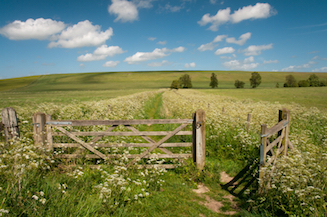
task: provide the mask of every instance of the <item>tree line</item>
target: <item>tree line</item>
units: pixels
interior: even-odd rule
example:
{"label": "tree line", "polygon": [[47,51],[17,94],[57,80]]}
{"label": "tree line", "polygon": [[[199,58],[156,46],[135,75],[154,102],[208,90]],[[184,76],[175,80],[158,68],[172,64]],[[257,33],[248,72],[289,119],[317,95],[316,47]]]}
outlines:
{"label": "tree line", "polygon": [[[287,75],[285,79],[286,79],[286,82],[284,83],[284,87],[316,87],[327,86],[327,80],[321,80],[317,75],[313,74],[306,80],[301,80],[297,82],[294,76],[292,75]],[[174,89],[185,88],[193,88],[191,78],[188,74],[185,74],[182,76],[177,80],[173,80],[172,84],[171,84],[170,88]],[[261,75],[257,72],[252,72],[249,81],[250,81],[250,85],[253,89],[254,88],[258,87],[261,83],[261,79],[262,81]],[[219,84],[217,76],[215,73],[212,73],[210,80],[209,86],[213,88],[218,88],[218,84]],[[245,82],[239,80],[235,80],[234,86],[237,88],[244,88]],[[276,88],[279,88],[279,83],[276,83]]]}

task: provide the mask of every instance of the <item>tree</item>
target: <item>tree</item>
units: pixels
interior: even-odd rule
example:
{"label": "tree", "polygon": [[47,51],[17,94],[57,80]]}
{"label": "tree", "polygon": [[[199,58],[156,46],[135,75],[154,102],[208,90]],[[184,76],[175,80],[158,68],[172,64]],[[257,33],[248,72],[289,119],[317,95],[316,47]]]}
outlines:
{"label": "tree", "polygon": [[317,87],[321,85],[320,84],[319,77],[314,74],[310,75],[310,76],[308,80],[309,86],[313,87]]}
{"label": "tree", "polygon": [[251,74],[250,83],[252,88],[255,88],[260,85],[261,81],[261,77],[259,73],[258,72],[254,72]]}
{"label": "tree", "polygon": [[308,81],[306,80],[301,80],[298,82],[298,86],[301,87],[308,87],[309,85]]}
{"label": "tree", "polygon": [[179,82],[182,88],[192,88],[192,85],[190,76],[187,74],[185,74],[179,78]]}
{"label": "tree", "polygon": [[284,87],[298,87],[298,85],[296,81],[296,80],[293,75],[290,75],[286,76],[286,83],[284,83]]}
{"label": "tree", "polygon": [[217,77],[215,73],[212,73],[211,78],[210,77],[211,81],[209,85],[210,86],[213,88],[218,87],[218,81]]}
{"label": "tree", "polygon": [[170,88],[173,89],[179,89],[180,87],[180,85],[179,80],[174,80],[171,85]]}
{"label": "tree", "polygon": [[237,88],[244,88],[244,85],[245,83],[241,81],[237,80],[235,80],[234,86]]}
{"label": "tree", "polygon": [[277,82],[275,86],[277,88],[279,88],[279,83]]}

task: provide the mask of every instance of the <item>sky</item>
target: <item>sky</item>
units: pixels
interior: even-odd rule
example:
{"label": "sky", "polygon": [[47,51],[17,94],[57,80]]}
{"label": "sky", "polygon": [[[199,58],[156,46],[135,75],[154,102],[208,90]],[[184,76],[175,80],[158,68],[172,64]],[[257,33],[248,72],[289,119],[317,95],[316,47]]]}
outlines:
{"label": "sky", "polygon": [[264,1],[242,0],[80,0],[0,0],[0,79],[48,74],[119,71],[160,71],[183,70],[224,70],[306,72],[327,72],[327,0],[272,0]]}

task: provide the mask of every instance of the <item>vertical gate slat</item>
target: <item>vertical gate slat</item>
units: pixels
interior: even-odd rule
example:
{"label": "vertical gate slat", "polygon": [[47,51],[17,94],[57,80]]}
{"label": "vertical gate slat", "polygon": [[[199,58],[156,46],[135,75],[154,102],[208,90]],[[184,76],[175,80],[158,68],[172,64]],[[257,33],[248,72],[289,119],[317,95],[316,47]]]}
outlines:
{"label": "vertical gate slat", "polygon": [[20,137],[19,129],[18,124],[16,111],[11,107],[7,107],[9,108],[4,108],[1,113],[4,130],[5,134],[6,142],[9,142],[7,141],[16,137]]}

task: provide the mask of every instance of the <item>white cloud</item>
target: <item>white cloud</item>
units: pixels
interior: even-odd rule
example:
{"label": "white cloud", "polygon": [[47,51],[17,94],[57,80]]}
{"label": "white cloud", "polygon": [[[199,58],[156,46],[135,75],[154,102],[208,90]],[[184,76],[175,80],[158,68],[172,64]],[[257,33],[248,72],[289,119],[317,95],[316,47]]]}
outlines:
{"label": "white cloud", "polygon": [[323,67],[321,68],[313,69],[312,72],[327,72],[327,67]]}
{"label": "white cloud", "polygon": [[202,52],[208,50],[213,50],[215,46],[216,47],[218,45],[214,44],[212,43],[214,42],[209,42],[211,43],[204,44],[199,47],[198,50]]}
{"label": "white cloud", "polygon": [[236,40],[234,37],[228,38],[226,40],[227,43],[232,43],[240,45],[244,45],[247,40],[251,38],[251,34],[249,31],[248,33],[242,34],[239,38],[239,40]]}
{"label": "white cloud", "polygon": [[229,59],[229,60],[233,59],[237,57],[235,54],[231,54],[233,55],[229,57],[227,56],[220,56],[221,59]]}
{"label": "white cloud", "polygon": [[24,22],[19,20],[17,20],[1,28],[0,29],[0,34],[10,39],[11,40],[23,40],[34,39],[43,40],[48,39],[53,35],[58,33],[62,31],[66,26],[67,25],[62,22],[49,19],[37,18],[39,19],[28,19]]}
{"label": "white cloud", "polygon": [[222,41],[223,39],[227,37],[227,35],[218,35],[218,37],[217,35],[213,41],[214,43]]}
{"label": "white cloud", "polygon": [[210,2],[211,4],[215,4],[217,0],[210,0]]}
{"label": "white cloud", "polygon": [[166,65],[171,65],[171,63],[166,60],[161,61],[163,62],[156,62],[148,63],[147,65],[151,67],[158,67]]}
{"label": "white cloud", "polygon": [[220,55],[224,54],[231,53],[235,52],[235,49],[231,47],[223,47],[225,48],[218,49],[216,50],[215,55]]}
{"label": "white cloud", "polygon": [[165,45],[167,42],[168,41],[161,41],[157,42],[157,44]]}
{"label": "white cloud", "polygon": [[150,3],[154,0],[133,0],[134,4],[139,8],[150,8],[154,6]]}
{"label": "white cloud", "polygon": [[186,68],[192,67],[192,68],[196,67],[196,65],[193,61],[192,63],[187,63],[183,66]]}
{"label": "white cloud", "polygon": [[283,71],[294,71],[304,69],[310,68],[312,64],[317,64],[314,62],[310,62],[305,64],[299,65],[292,65],[288,67],[286,67],[280,70]]}
{"label": "white cloud", "polygon": [[53,47],[74,48],[88,46],[98,46],[105,43],[105,41],[109,39],[113,34],[112,28],[108,28],[105,32],[101,31],[101,27],[98,25],[92,25],[91,21],[85,20],[67,28],[66,30],[62,31],[60,35],[52,38],[54,41],[49,43],[48,47],[52,48]]}
{"label": "white cloud", "polygon": [[103,45],[99,47],[95,50],[93,54],[96,55],[106,55],[112,57],[115,55],[124,53],[125,52],[127,51],[123,51],[123,49],[118,46],[110,46],[108,47],[107,45]]}
{"label": "white cloud", "polygon": [[128,57],[123,61],[126,62],[129,64],[136,64],[140,62],[157,59],[162,58],[169,55],[173,52],[182,52],[186,49],[185,48],[180,46],[180,47],[175,48],[171,49],[163,48],[161,49],[157,48],[151,52],[138,52],[133,55],[133,56]]}
{"label": "white cloud", "polygon": [[136,20],[138,20],[138,13],[137,6],[132,2],[131,2],[124,0],[112,0],[112,4],[108,7],[108,12],[117,16],[117,18],[113,21],[118,22],[118,21],[125,22],[132,22]]}
{"label": "white cloud", "polygon": [[149,37],[148,40],[152,41],[156,40],[156,37]]}
{"label": "white cloud", "polygon": [[108,61],[102,65],[104,66],[102,67],[115,67],[121,62],[119,61]]}
{"label": "white cloud", "polygon": [[183,5],[179,6],[172,6],[168,3],[167,3],[164,8],[165,9],[170,11],[171,12],[179,12],[183,7]]}
{"label": "white cloud", "polygon": [[279,61],[277,60],[267,60],[269,61],[264,60],[263,64],[277,63],[279,63]]}
{"label": "white cloud", "polygon": [[106,58],[108,56],[112,57],[118,54],[121,54],[127,51],[123,51],[119,46],[111,46],[107,47],[107,45],[102,45],[102,46],[97,48],[93,53],[94,54],[89,53],[82,55],[77,58],[77,61],[82,62],[93,61],[102,60]]}
{"label": "white cloud", "polygon": [[234,70],[250,70],[255,68],[260,64],[258,63],[254,63],[254,58],[252,57],[248,57],[250,58],[245,58],[244,61],[234,60],[233,60],[226,62],[223,63],[223,66],[229,69]]}
{"label": "white cloud", "polygon": [[251,19],[258,19],[267,18],[271,16],[276,14],[276,11],[272,9],[272,7],[267,3],[258,3],[253,6],[252,5],[246,6],[237,10],[232,14],[231,15],[231,10],[229,7],[225,9],[222,9],[218,10],[217,14],[212,16],[208,13],[204,15],[203,15],[202,19],[197,23],[201,25],[202,26],[204,26],[210,23],[212,25],[208,28],[213,31],[217,31],[219,26],[228,22],[235,23],[242,22],[240,21]]}
{"label": "white cloud", "polygon": [[79,66],[82,68],[85,68],[85,66],[82,62]]}
{"label": "white cloud", "polygon": [[252,45],[247,48],[241,51],[244,52],[244,55],[249,56],[256,55],[260,55],[261,53],[261,51],[271,49],[273,48],[272,43],[267,45],[263,45],[255,46],[257,45]]}

